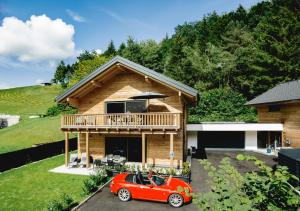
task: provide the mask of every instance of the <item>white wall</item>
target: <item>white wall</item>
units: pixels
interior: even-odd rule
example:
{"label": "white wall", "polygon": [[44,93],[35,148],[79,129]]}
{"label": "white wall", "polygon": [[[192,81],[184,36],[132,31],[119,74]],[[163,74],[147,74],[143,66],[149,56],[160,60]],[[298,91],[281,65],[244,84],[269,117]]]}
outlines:
{"label": "white wall", "polygon": [[248,150],[256,150],[257,148],[257,131],[245,131],[245,149]]}
{"label": "white wall", "polygon": [[2,115],[1,113],[0,118],[1,119],[6,119],[7,121],[8,127],[16,124],[19,123],[20,117],[21,116],[13,115]]}
{"label": "white wall", "polygon": [[198,132],[196,131],[189,131],[187,132],[188,144],[188,148],[191,148],[193,146],[197,148],[197,136]]}

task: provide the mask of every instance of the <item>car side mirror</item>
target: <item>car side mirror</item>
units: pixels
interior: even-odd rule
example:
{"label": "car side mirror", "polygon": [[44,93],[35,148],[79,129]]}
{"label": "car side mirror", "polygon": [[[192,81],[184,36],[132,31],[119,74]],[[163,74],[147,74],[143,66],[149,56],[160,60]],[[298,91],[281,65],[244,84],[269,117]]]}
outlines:
{"label": "car side mirror", "polygon": [[152,188],[155,187],[151,184],[148,185],[149,188]]}

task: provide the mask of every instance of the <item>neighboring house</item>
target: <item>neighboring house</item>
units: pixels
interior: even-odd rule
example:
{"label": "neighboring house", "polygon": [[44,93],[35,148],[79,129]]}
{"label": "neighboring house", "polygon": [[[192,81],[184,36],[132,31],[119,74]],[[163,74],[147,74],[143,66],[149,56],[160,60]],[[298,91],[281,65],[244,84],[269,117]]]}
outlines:
{"label": "neighboring house", "polygon": [[[300,147],[300,80],[284,83],[280,84],[273,88],[260,95],[247,103],[247,105],[251,105],[256,107],[258,114],[258,122],[263,123],[283,123],[283,131],[280,140],[283,146]],[[269,143],[272,144],[272,140],[269,139]]]}
{"label": "neighboring house", "polygon": [[[78,154],[86,153],[89,161],[89,155],[95,158],[101,158],[108,154],[115,153],[123,154],[130,162],[140,162],[144,165],[147,163],[156,165],[181,166],[185,159],[187,154],[187,137],[186,133],[187,111],[187,107],[196,103],[198,95],[197,90],[140,65],[118,56],[117,56],[96,70],[80,81],[64,93],[56,98],[57,103],[68,103],[78,108],[78,114],[72,115],[63,115],[61,123],[61,129],[65,132],[66,146],[66,166],[69,158],[68,147],[68,139],[69,133],[78,133]],[[138,100],[133,98],[139,96],[148,95],[152,95],[158,94],[159,97],[164,94],[164,98],[158,98],[147,100],[142,97]]]}

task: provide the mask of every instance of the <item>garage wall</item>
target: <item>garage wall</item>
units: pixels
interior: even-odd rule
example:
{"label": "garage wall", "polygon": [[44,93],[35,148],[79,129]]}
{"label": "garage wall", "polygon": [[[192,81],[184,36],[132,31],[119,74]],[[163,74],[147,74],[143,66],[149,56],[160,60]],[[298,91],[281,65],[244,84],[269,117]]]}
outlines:
{"label": "garage wall", "polygon": [[188,139],[188,148],[191,148],[193,146],[197,148],[198,146],[197,140],[197,136],[198,132],[196,131],[190,131],[187,133]]}
{"label": "garage wall", "polygon": [[248,150],[256,150],[257,148],[257,131],[246,131],[245,134],[245,149]]}

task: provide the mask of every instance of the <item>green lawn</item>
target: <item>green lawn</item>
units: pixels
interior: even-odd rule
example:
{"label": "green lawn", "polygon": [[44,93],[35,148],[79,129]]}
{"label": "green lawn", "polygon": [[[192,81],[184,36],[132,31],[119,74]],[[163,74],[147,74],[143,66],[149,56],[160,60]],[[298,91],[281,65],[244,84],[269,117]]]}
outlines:
{"label": "green lawn", "polygon": [[47,87],[39,86],[23,87],[4,90],[0,90],[0,113],[21,115],[21,121],[16,125],[4,129],[0,129],[0,153],[3,153],[20,149],[30,147],[34,144],[63,140],[63,134],[60,130],[60,117],[52,117],[31,119],[27,118],[31,115],[45,114],[48,108],[55,105],[55,97],[64,90],[58,85],[48,86]]}
{"label": "green lawn", "polygon": [[3,153],[20,149],[30,147],[35,144],[63,140],[63,132],[59,129],[60,125],[60,117],[59,116],[55,117],[50,117],[38,119],[26,119],[22,120],[19,124],[6,128],[0,130],[0,154]]}
{"label": "green lawn", "polygon": [[52,173],[47,171],[64,163],[64,159],[63,155],[61,155],[34,163],[15,169],[0,174],[0,210],[24,210],[28,211],[35,210],[45,210],[49,201],[49,200],[58,199],[62,193],[68,193],[75,201],[79,202],[85,197],[82,193],[83,180],[87,178],[86,176]]}

